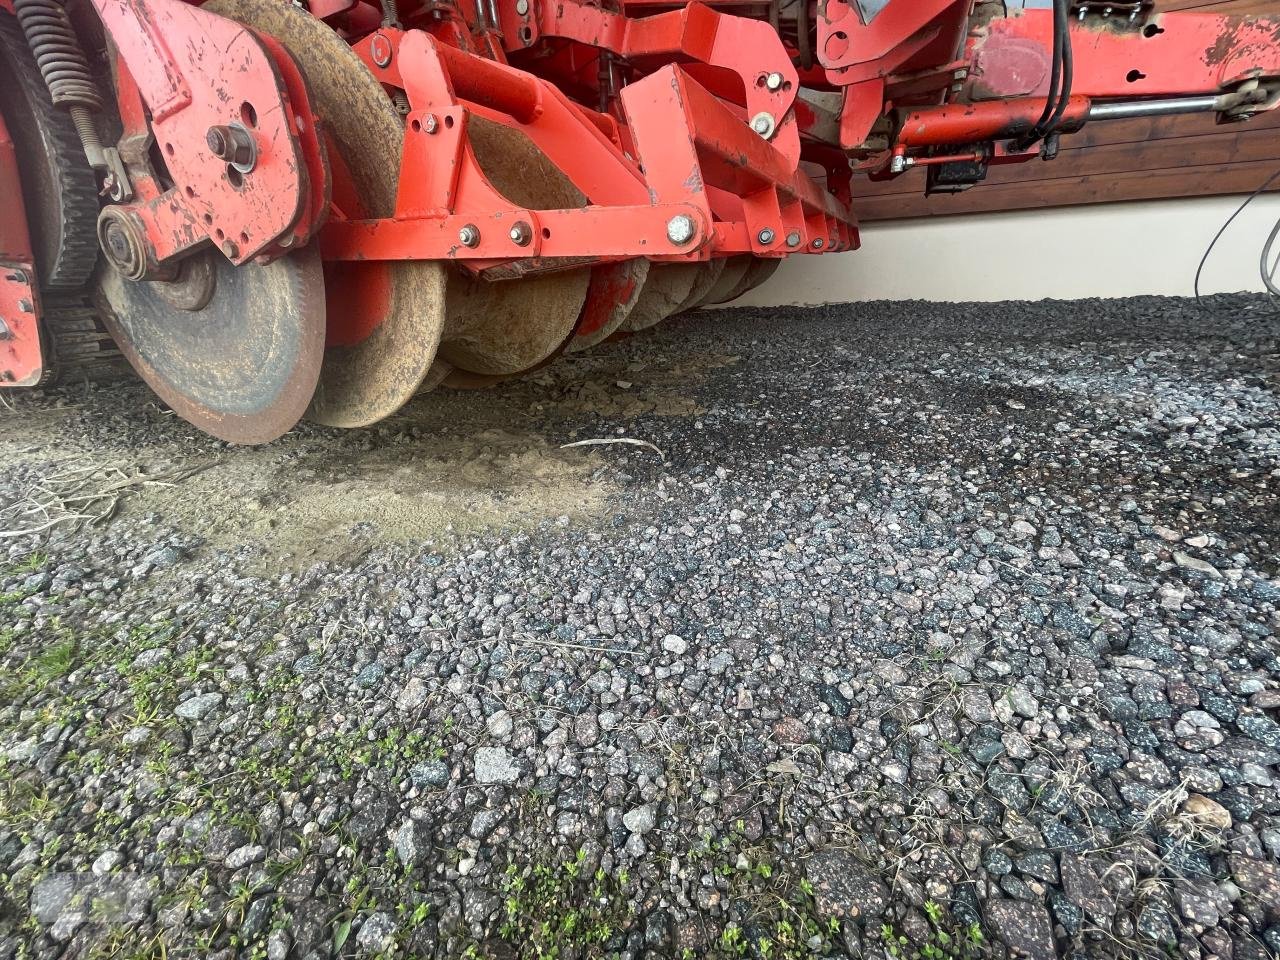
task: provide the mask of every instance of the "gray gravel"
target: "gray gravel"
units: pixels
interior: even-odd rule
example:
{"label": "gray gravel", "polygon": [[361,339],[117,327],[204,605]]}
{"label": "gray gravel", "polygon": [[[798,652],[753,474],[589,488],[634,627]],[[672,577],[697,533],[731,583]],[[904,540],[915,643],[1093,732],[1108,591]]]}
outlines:
{"label": "gray gravel", "polygon": [[[1217,297],[1205,313],[1180,300],[978,305],[887,304],[698,315],[486,393],[431,394],[377,428],[340,434],[305,425],[268,448],[238,451],[197,434],[132,383],[18,398],[0,420],[2,526],[44,531],[0,540],[0,759],[0,957],[439,957],[1178,956],[1251,960],[1280,952],[1280,495],[1280,318],[1266,301]],[[566,442],[622,437],[655,444],[571,447]]]}

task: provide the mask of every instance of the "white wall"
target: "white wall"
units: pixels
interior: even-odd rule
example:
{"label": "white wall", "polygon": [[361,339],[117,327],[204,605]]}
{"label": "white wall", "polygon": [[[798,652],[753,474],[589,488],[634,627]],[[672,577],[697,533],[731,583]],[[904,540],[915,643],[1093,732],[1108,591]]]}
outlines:
{"label": "white wall", "polygon": [[[1148,294],[1191,295],[1195,269],[1210,239],[1244,197],[1222,197],[1121,203],[868,224],[862,230],[862,249],[847,254],[789,257],[770,281],[731,306],[761,306],[887,299],[923,299],[936,301],[1108,297]],[[1280,195],[1263,195],[1254,200],[1219,240],[1202,274],[1201,293],[1263,289],[1256,267],[1262,242],[1280,214]]]}

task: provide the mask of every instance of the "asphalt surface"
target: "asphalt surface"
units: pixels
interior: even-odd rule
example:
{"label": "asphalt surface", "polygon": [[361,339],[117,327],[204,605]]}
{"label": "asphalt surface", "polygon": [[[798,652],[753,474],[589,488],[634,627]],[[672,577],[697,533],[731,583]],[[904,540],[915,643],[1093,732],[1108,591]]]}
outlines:
{"label": "asphalt surface", "polygon": [[0,957],[781,957],[1176,956],[1254,960],[1280,952],[1280,494],[1280,313],[1260,298],[1215,298],[1204,311],[1183,300],[1027,304],[882,304],[698,314],[490,391],[429,393],[377,428],[341,433],[304,425],[267,448],[235,449],[197,434],[133,382],[14,397],[0,420]]}

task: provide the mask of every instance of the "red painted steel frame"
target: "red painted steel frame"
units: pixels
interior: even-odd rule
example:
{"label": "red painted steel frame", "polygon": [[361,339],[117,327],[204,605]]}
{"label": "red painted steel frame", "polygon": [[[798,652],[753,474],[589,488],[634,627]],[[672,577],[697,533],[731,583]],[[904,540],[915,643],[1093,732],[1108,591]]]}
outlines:
{"label": "red painted steel frame", "polygon": [[[380,220],[332,220],[321,232],[322,251],[328,260],[446,259],[463,261],[476,270],[496,268],[522,273],[635,256],[680,260],[751,251],[764,255],[856,247],[856,225],[846,208],[676,66],[668,66],[625,88],[621,94],[634,161],[606,131],[615,129],[611,121],[571,102],[554,86],[525,72],[442,45],[426,32],[383,29],[355,47],[382,82],[404,90],[410,104],[396,217]],[[521,131],[545,152],[590,200],[583,209],[529,210],[511,204],[488,183],[468,146],[465,130],[472,111]],[[667,224],[677,215],[691,218],[693,239],[678,244],[667,237]],[[709,188],[730,192],[741,199],[738,221],[715,223],[714,216],[732,206]],[[477,243],[466,247],[458,235],[468,225],[478,232]]]}
{"label": "red painted steel frame", "polygon": [[[1132,98],[1219,93],[1250,77],[1280,77],[1280,18],[1247,18],[1195,13],[1173,13],[1154,17],[1129,27],[1122,18],[1110,21],[1095,17],[1071,22],[1075,94],[1095,98]],[[974,67],[965,86],[974,101],[1045,94],[1049,81],[1052,18],[1048,11],[1030,10],[993,21],[985,35],[974,38],[971,51]]]}
{"label": "red painted steel frame", "polygon": [[10,198],[4,217],[0,217],[0,386],[30,386],[39,382],[44,369],[38,322],[39,301],[28,225],[23,205],[20,178],[15,149],[2,116],[0,116],[0,196]]}

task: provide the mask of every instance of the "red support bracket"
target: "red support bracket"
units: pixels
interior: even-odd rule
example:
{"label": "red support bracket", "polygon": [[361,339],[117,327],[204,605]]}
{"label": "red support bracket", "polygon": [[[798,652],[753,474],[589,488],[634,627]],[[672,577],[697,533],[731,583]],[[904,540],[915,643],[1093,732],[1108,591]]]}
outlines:
{"label": "red support bracket", "polygon": [[[187,215],[150,220],[148,238],[161,260],[190,246],[187,224],[196,223],[200,239],[212,238],[233,263],[242,264],[266,251],[318,208],[310,190],[323,191],[325,184],[312,184],[297,130],[298,116],[309,117],[306,102],[291,102],[290,88],[265,43],[246,27],[179,0],[94,0],[95,6],[151,114],[150,125],[176,187],[169,204],[186,208]],[[244,137],[243,158],[233,162],[216,155],[206,139],[215,128]],[[294,84],[293,97],[304,96],[301,85]],[[164,233],[166,222],[178,231]]]}

